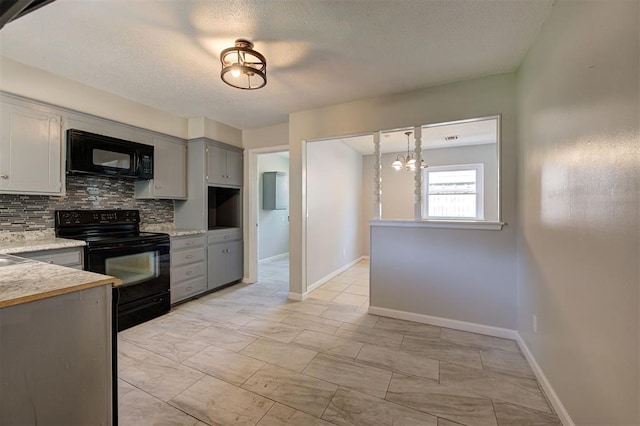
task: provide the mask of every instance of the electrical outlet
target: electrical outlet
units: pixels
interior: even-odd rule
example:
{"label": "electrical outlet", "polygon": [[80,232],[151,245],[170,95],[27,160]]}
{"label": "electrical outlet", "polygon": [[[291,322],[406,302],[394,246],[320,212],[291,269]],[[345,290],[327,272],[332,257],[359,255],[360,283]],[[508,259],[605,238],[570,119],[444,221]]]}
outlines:
{"label": "electrical outlet", "polygon": [[532,322],[533,332],[536,333],[538,332],[538,326],[537,319],[537,315],[533,315],[532,318]]}

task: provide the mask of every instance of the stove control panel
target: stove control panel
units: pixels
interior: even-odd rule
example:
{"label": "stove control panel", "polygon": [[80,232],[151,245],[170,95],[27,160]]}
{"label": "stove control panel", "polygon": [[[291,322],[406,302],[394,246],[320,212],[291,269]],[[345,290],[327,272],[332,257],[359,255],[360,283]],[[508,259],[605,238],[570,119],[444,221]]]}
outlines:
{"label": "stove control panel", "polygon": [[127,223],[132,224],[136,224],[140,222],[139,210],[57,210],[55,214],[56,227],[63,227],[79,225],[119,224]]}

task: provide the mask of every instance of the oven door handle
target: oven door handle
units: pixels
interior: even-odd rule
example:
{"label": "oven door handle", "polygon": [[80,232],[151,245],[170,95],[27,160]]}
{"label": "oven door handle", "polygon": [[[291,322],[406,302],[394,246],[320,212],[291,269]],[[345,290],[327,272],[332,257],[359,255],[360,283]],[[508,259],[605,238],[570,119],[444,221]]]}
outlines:
{"label": "oven door handle", "polygon": [[139,243],[131,244],[117,244],[105,246],[93,247],[89,247],[89,252],[100,252],[114,250],[119,250],[136,249],[140,249],[151,248],[160,250],[165,248],[168,253],[169,247],[169,242],[153,242],[149,243],[137,244]]}

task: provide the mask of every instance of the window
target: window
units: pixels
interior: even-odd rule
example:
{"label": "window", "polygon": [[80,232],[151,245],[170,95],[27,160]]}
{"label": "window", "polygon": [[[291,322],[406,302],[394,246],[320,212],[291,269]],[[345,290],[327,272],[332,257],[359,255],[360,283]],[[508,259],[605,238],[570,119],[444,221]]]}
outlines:
{"label": "window", "polygon": [[423,219],[463,219],[480,220],[484,219],[483,198],[483,191],[484,169],[483,164],[467,164],[465,165],[439,166],[429,167],[423,171],[425,197],[424,200]]}

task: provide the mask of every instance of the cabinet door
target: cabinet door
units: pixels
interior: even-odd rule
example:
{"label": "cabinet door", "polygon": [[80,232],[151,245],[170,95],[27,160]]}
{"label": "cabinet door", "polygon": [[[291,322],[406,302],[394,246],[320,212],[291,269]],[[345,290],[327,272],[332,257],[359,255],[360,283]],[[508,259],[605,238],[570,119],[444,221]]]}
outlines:
{"label": "cabinet door", "polygon": [[226,151],[226,167],[227,171],[226,176],[227,176],[226,183],[230,185],[234,185],[241,186],[243,181],[243,160],[242,153],[233,151]]}
{"label": "cabinet door", "polygon": [[153,194],[158,198],[187,198],[186,173],[186,145],[164,140],[160,138],[154,138],[154,179],[149,183],[153,185]]}
{"label": "cabinet door", "polygon": [[227,184],[227,170],[226,161],[227,151],[223,149],[213,146],[208,146],[207,150],[208,170],[207,169],[208,177],[208,183],[213,184]]}
{"label": "cabinet door", "polygon": [[0,136],[0,191],[12,193],[62,194],[61,145],[61,120],[60,116],[48,114],[35,109],[2,103],[1,107]]}
{"label": "cabinet door", "polygon": [[227,247],[227,243],[221,243],[219,244],[212,244],[208,246],[208,269],[207,274],[208,278],[207,283],[208,283],[207,288],[210,290],[221,286],[229,282],[226,263],[227,259],[226,253]]}
{"label": "cabinet door", "polygon": [[243,275],[243,258],[242,241],[234,241],[226,244],[227,253],[226,253],[228,278],[228,282],[236,281],[242,279]]}

